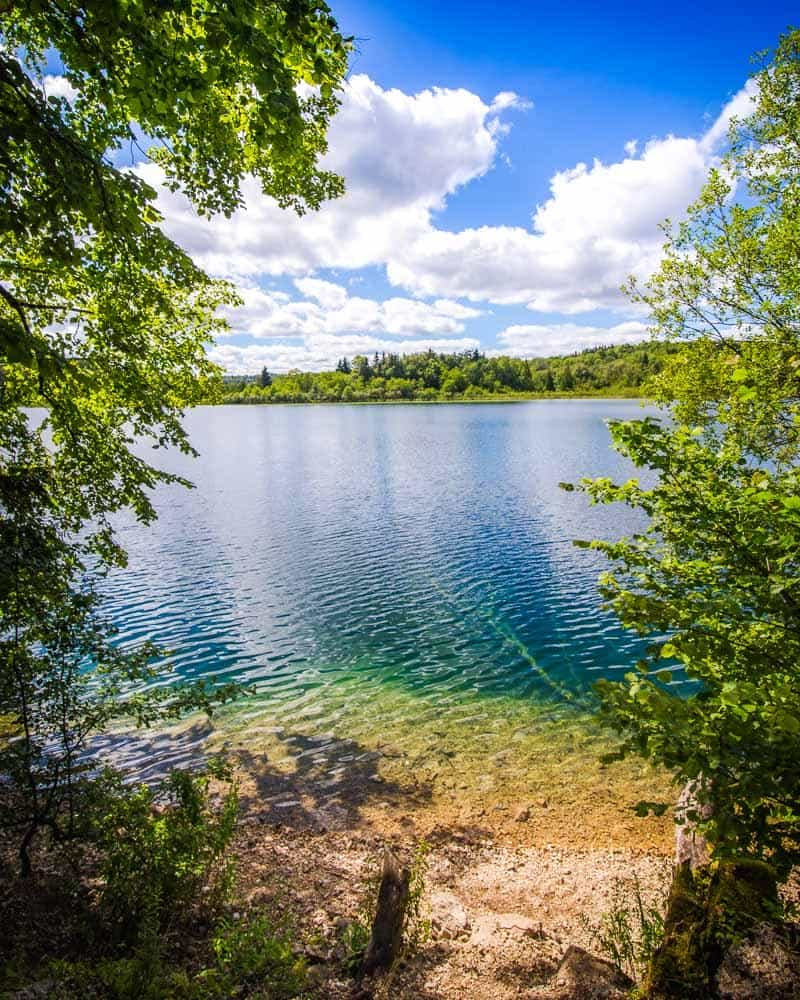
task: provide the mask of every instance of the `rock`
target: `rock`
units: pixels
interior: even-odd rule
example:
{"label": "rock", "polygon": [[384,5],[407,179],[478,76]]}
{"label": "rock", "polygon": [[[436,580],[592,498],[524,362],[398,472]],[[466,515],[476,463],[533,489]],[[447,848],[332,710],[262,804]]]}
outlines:
{"label": "rock", "polygon": [[464,935],[469,932],[471,925],[466,911],[458,897],[452,893],[444,891],[439,891],[431,894],[430,901],[432,925],[437,929],[440,937],[447,939],[453,939]]}
{"label": "rock", "polygon": [[497,932],[497,922],[495,917],[491,915],[479,915],[473,922],[471,930],[470,946],[479,950],[488,949],[492,947],[494,937]]}
{"label": "rock", "polygon": [[58,987],[64,985],[54,980],[44,980],[28,986],[11,994],[12,1000],[46,1000],[58,995]]}
{"label": "rock", "polygon": [[800,955],[792,945],[789,929],[763,923],[753,928],[747,936],[732,947],[725,956],[719,971],[718,984],[721,1000],[782,1000],[800,997]]}
{"label": "rock", "polygon": [[564,997],[579,997],[583,1000],[621,1000],[635,987],[635,983],[618,970],[612,963],[592,955],[583,949],[576,946],[570,946],[562,959],[554,978],[555,985],[564,989]]}
{"label": "rock", "polygon": [[497,929],[523,937],[539,938],[544,936],[541,928],[541,924],[534,921],[533,919],[517,913],[506,913],[497,915]]}
{"label": "rock", "polygon": [[530,818],[530,809],[526,807],[521,807],[523,808],[518,809],[514,816],[514,821],[518,823],[523,823],[527,822]]}
{"label": "rock", "polygon": [[517,913],[495,913],[478,915],[472,923],[470,941],[472,947],[479,949],[503,948],[507,946],[509,936],[520,938],[543,938],[544,935],[539,924],[527,916]]}
{"label": "rock", "polygon": [[327,961],[332,957],[333,952],[324,941],[316,940],[304,944],[299,952],[307,961],[309,966]]}

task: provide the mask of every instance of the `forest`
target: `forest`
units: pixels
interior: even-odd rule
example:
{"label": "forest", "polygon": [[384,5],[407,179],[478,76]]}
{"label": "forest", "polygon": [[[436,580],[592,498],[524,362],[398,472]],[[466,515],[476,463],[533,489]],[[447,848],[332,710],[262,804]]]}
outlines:
{"label": "forest", "polygon": [[634,345],[602,346],[567,355],[525,360],[506,356],[488,357],[478,350],[447,354],[429,351],[402,355],[384,353],[339,360],[335,370],[314,373],[296,371],[274,376],[265,369],[256,376],[223,376],[220,395],[208,398],[228,403],[283,403],[471,400],[545,395],[608,396],[646,396],[649,381],[686,357],[687,346],[669,342],[650,342]]}

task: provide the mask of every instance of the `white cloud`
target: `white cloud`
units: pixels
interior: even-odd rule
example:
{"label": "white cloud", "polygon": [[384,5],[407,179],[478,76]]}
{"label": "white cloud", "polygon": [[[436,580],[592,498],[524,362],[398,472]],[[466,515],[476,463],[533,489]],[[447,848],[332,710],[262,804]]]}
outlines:
{"label": "white cloud", "polygon": [[413,242],[402,247],[386,262],[390,281],[416,294],[441,295],[508,304],[525,303],[534,310],[572,314],[599,308],[631,309],[618,289],[630,273],[643,279],[657,268],[663,237],[658,225],[666,218],[679,218],[701,189],[733,112],[740,113],[750,98],[739,94],[729,103],[705,135],[697,139],[672,136],[648,141],[638,156],[633,142],[628,144],[626,158],[615,163],[581,163],[555,174],[550,180],[550,196],[533,214],[531,230],[518,226],[488,226],[451,233],[430,227]]}
{"label": "white cloud", "polygon": [[294,368],[304,371],[331,370],[340,358],[363,354],[370,356],[375,352],[397,353],[401,354],[432,350],[436,352],[456,352],[479,348],[479,341],[473,338],[447,339],[425,339],[405,341],[394,341],[368,336],[334,336],[325,334],[307,337],[303,344],[267,343],[242,346],[222,343],[210,349],[209,356],[226,371],[233,374],[254,373],[265,365],[273,373],[284,373]]}
{"label": "white cloud", "polygon": [[502,330],[497,337],[499,348],[492,354],[504,354],[520,357],[546,356],[569,353],[599,346],[636,343],[647,339],[648,329],[645,324],[635,321],[628,321],[609,328],[571,324],[513,325]]}
{"label": "white cloud", "polygon": [[550,196],[533,214],[531,228],[486,226],[453,233],[428,227],[414,242],[402,245],[386,263],[390,281],[416,294],[441,295],[507,304],[526,303],[532,310],[573,314],[600,308],[631,310],[619,288],[629,274],[644,278],[658,266],[663,238],[658,225],[666,218],[679,218],[698,194],[723,140],[732,114],[746,114],[753,96],[750,84],[730,101],[704,135],[698,138],[668,136],[648,141],[637,156],[638,142],[627,142],[625,159],[612,163],[581,163],[557,173],[550,180]]}
{"label": "white cloud", "polygon": [[295,285],[302,294],[317,301],[322,307],[334,309],[341,309],[346,303],[348,296],[347,290],[341,286],[329,281],[311,278],[305,278],[295,280]]}
{"label": "white cloud", "polygon": [[305,298],[293,299],[285,293],[266,290],[254,285],[240,286],[239,291],[244,303],[241,307],[224,310],[234,333],[245,333],[257,338],[306,337],[321,334],[335,335],[368,333],[412,337],[423,335],[451,335],[463,332],[466,320],[481,315],[478,310],[444,299],[429,303],[407,298],[395,297],[381,301],[350,295],[345,288],[333,282],[310,278],[295,279],[295,286]]}
{"label": "white cloud", "polygon": [[493,168],[501,132],[498,115],[524,103],[509,92],[502,92],[490,106],[466,89],[431,88],[410,96],[397,89],[384,90],[365,75],[354,75],[346,85],[341,108],[331,124],[324,166],[346,177],[347,194],[300,218],[264,197],[256,181],[248,180],[243,187],[244,207],[228,219],[199,220],[186,198],[160,187],[161,172],[151,164],[138,167],[139,172],[159,190],[166,231],[194,256],[200,265],[217,274],[232,277],[287,274],[304,276],[324,266],[351,269],[385,264],[398,246],[407,245],[430,227],[431,213],[443,206],[448,195]]}
{"label": "white cloud", "polygon": [[754,79],[750,79],[740,91],[728,102],[712,125],[705,134],[702,141],[707,151],[713,151],[726,137],[728,128],[732,118],[745,118],[754,111],[753,105],[758,93],[758,85]]}
{"label": "white cloud", "polygon": [[[507,110],[527,106],[514,93],[503,91],[488,103],[465,89],[430,88],[413,95],[382,87],[362,74],[348,81],[341,110],[332,123],[325,165],[346,177],[347,195],[299,219],[264,196],[253,179],[244,183],[244,207],[230,219],[199,220],[186,199],[161,188],[160,201],[167,231],[206,269],[238,280],[244,287],[245,307],[231,317],[235,328],[259,338],[370,335],[449,337],[458,334],[477,312],[461,302],[524,305],[533,311],[571,315],[603,308],[638,316],[618,288],[631,273],[643,279],[657,267],[661,252],[660,221],[680,218],[718,158],[731,116],[747,114],[754,92],[750,84],[732,98],[704,134],[697,137],[667,136],[625,143],[625,157],[615,162],[578,163],[551,176],[549,196],[533,209],[527,225],[477,226],[450,232],[437,226],[435,215],[459,188],[483,176],[497,164]],[[629,324],[603,329],[566,324],[507,327],[497,341],[506,350],[549,353],[630,336]],[[368,266],[385,267],[389,282],[406,293],[381,302],[349,294],[345,287],[313,276],[318,270],[334,268],[353,274]],[[276,275],[293,276],[302,300],[257,288],[257,280]],[[158,186],[158,169],[146,164],[138,170]],[[310,347],[290,349],[312,359],[326,354]]]}
{"label": "white cloud", "polygon": [[66,99],[70,104],[74,102],[78,92],[64,76],[47,74],[42,78],[42,88],[46,97],[57,97]]}

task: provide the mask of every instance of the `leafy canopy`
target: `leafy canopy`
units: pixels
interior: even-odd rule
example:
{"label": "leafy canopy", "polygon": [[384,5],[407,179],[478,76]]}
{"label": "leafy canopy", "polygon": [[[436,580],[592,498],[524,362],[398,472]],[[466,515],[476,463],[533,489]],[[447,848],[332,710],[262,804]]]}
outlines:
{"label": "leafy canopy", "polygon": [[[85,573],[125,561],[112,530],[111,514],[128,507],[144,522],[155,516],[150,497],[153,486],[177,478],[157,468],[146,447],[192,450],[180,422],[183,409],[204,398],[213,368],[205,354],[206,344],[223,325],[217,310],[237,300],[229,285],[209,278],[160,230],[155,191],[131,168],[120,167],[124,151],[138,149],[159,166],[170,188],[184,192],[200,213],[233,212],[242,201],[242,183],[250,175],[280,204],[301,213],[342,192],[342,180],[318,166],[345,69],[349,47],[325,4],[304,0],[205,3],[96,0],[76,6],[52,2],[0,2],[0,727],[0,770],[3,774],[0,824],[19,830],[22,871],[29,870],[28,845],[43,826],[57,838],[79,835],[81,805],[92,795],[89,739],[123,716],[143,725],[194,707],[209,708],[231,695],[227,687],[153,685],[155,649],[120,650]],[[43,60],[54,52],[62,61],[70,98],[48,95]],[[30,403],[45,404],[38,416],[25,409]]]}
{"label": "leafy canopy", "polygon": [[[639,753],[670,769],[678,781],[699,780],[700,799],[713,803],[714,815],[704,826],[718,855],[764,854],[784,870],[800,859],[800,545],[800,31],[790,31],[752,79],[752,114],[731,123],[728,150],[683,224],[668,231],[661,268],[644,289],[633,293],[652,310],[655,335],[692,340],[691,350],[677,355],[656,382],[660,400],[670,408],[668,421],[648,420],[611,424],[614,445],[657,484],[584,481],[582,487],[596,503],[621,502],[643,511],[650,520],[644,533],[612,542],[592,542],[614,565],[601,579],[601,592],[626,625],[652,640],[648,656],[623,682],[599,684],[604,713],[622,736],[620,753]],[[684,675],[694,686],[672,684]]]}
{"label": "leafy canopy", "polygon": [[[200,213],[231,212],[240,204],[243,178],[253,174],[267,194],[300,212],[342,192],[342,180],[317,166],[330,117],[337,107],[349,47],[324,3],[294,0],[272,3],[158,3],[145,1],[66,5],[51,3],[0,5],[0,384],[3,412],[12,412],[36,395],[47,403],[59,481],[72,484],[69,498],[78,521],[129,505],[144,519],[153,516],[145,488],[166,477],[129,450],[134,437],[148,436],[159,446],[189,447],[178,419],[182,407],[198,401],[211,370],[203,348],[222,324],[215,310],[236,300],[230,287],[210,279],[160,230],[154,191],[133,170],[120,168],[121,150],[148,145],[147,155],[161,167],[170,186],[187,194]],[[74,99],[49,96],[40,63],[53,48],[60,55]]]}

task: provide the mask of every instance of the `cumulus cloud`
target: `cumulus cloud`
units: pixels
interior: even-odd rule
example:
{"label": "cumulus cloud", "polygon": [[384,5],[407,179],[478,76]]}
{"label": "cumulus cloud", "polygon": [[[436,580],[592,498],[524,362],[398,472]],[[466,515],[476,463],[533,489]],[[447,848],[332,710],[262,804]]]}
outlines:
{"label": "cumulus cloud", "polygon": [[431,226],[414,241],[401,246],[386,263],[390,281],[416,294],[443,295],[508,304],[525,303],[533,310],[571,314],[602,308],[630,308],[618,289],[629,274],[646,278],[659,264],[662,239],[658,224],[667,218],[678,218],[697,195],[715,160],[732,116],[746,114],[753,98],[750,84],[729,101],[707,132],[698,138],[668,136],[648,141],[639,154],[636,141],[627,142],[625,159],[612,163],[581,163],[557,173],[550,180],[550,197],[535,209],[531,227],[482,227],[447,233]]}
{"label": "cumulus cloud", "polygon": [[[264,196],[253,179],[244,183],[244,207],[230,219],[199,220],[184,196],[166,191],[153,164],[137,168],[158,188],[167,231],[208,271],[235,279],[244,287],[245,307],[230,317],[236,329],[260,338],[360,335],[451,336],[464,332],[464,323],[478,314],[467,302],[527,306],[531,311],[570,316],[601,309],[637,316],[619,289],[629,274],[644,278],[657,267],[661,252],[660,221],[680,218],[718,159],[731,117],[748,114],[754,94],[751,83],[733,97],[701,136],[667,136],[626,142],[620,161],[577,163],[552,175],[547,199],[532,208],[527,225],[477,226],[451,232],[438,226],[435,215],[461,187],[481,177],[498,164],[508,111],[528,106],[515,94],[504,90],[488,102],[464,89],[431,88],[415,94],[383,88],[363,74],[349,79],[340,111],[332,122],[325,165],[346,177],[347,195],[299,219]],[[619,324],[607,332],[593,326],[557,325],[507,327],[497,339],[503,350],[534,353],[577,349],[597,334],[597,342],[631,338],[637,325]],[[318,270],[334,268],[354,273],[368,266],[384,267],[389,282],[404,293],[381,302],[349,294],[343,286],[314,277]],[[262,290],[257,282],[278,275],[294,277],[300,299]],[[315,347],[307,361],[325,354]]]}
{"label": "cumulus cloud", "polygon": [[497,337],[499,349],[491,353],[524,357],[545,356],[570,353],[599,346],[637,343],[647,339],[647,326],[637,321],[628,321],[609,327],[588,326],[571,324],[512,325],[501,331]]}
{"label": "cumulus cloud", "polygon": [[304,298],[294,299],[286,293],[266,290],[254,285],[240,286],[239,291],[244,305],[224,311],[234,333],[251,335],[256,338],[305,337],[322,334],[332,335],[370,333],[412,337],[428,334],[442,335],[461,333],[467,320],[480,315],[479,310],[445,299],[429,303],[397,296],[382,301],[350,295],[345,288],[333,282],[312,278],[295,279],[295,286]]}
{"label": "cumulus cloud", "polygon": [[401,354],[432,350],[436,352],[456,352],[479,348],[479,341],[473,338],[445,339],[424,338],[404,341],[389,340],[378,337],[350,335],[336,336],[323,334],[305,338],[303,344],[263,343],[242,346],[223,343],[217,345],[209,351],[210,358],[228,372],[234,374],[245,374],[255,372],[265,365],[272,373],[284,373],[293,369],[304,371],[331,370],[340,358],[362,354],[370,356],[375,352],[397,353]]}
{"label": "cumulus cloud", "polygon": [[750,79],[740,91],[727,103],[718,117],[704,135],[702,141],[707,151],[713,151],[726,137],[728,128],[733,118],[742,119],[751,114],[754,110],[753,105],[758,93],[758,86],[756,80]]}
{"label": "cumulus cloud", "polygon": [[347,194],[300,218],[264,197],[257,183],[251,179],[243,187],[244,207],[228,219],[198,219],[187,199],[162,187],[160,171],[151,164],[141,166],[138,171],[159,190],[166,231],[206,269],[230,277],[289,274],[306,275],[326,266],[352,269],[385,264],[397,246],[407,245],[430,227],[432,212],[443,207],[448,196],[493,167],[502,131],[499,114],[524,104],[511,92],[500,93],[490,105],[465,89],[433,88],[411,95],[396,89],[384,89],[363,74],[353,76],[345,87],[341,108],[331,124],[324,166],[346,177]]}

